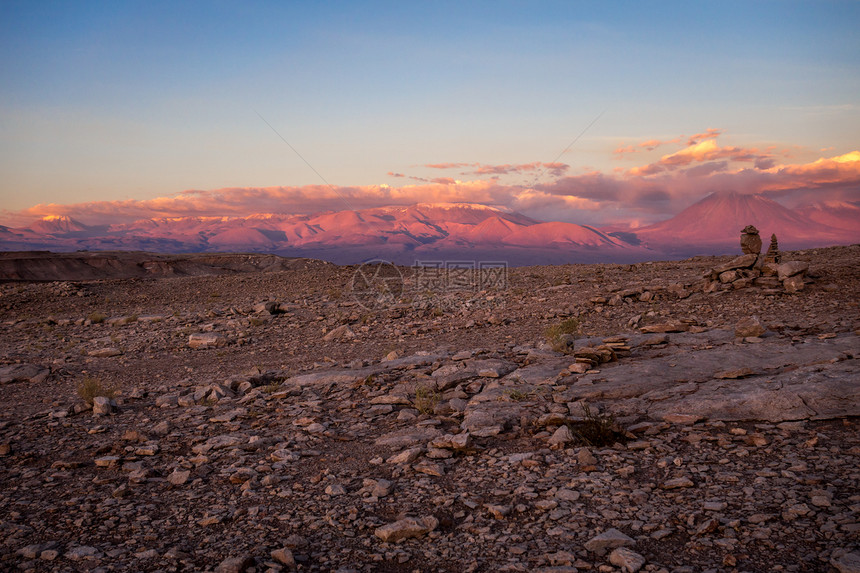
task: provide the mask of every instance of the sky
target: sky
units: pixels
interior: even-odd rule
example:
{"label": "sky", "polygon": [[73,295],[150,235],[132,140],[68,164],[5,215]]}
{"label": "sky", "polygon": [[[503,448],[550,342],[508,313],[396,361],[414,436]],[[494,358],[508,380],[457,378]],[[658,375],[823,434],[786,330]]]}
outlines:
{"label": "sky", "polygon": [[860,3],[855,1],[619,2],[32,2],[0,1],[0,224],[22,224],[48,214],[69,214],[88,224],[156,216],[241,215],[256,212],[300,213],[423,201],[469,201],[498,204],[537,218],[594,224],[643,224],[667,218],[714,190],[764,193],[791,206],[814,201],[860,201]]}

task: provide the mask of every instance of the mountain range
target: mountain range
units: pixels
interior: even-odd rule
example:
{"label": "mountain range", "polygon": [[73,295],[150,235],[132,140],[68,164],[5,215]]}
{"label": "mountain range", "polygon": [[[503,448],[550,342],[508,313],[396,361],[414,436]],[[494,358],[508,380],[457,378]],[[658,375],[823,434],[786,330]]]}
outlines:
{"label": "mountain range", "polygon": [[511,265],[607,262],[628,262],[738,252],[740,230],[750,223],[759,229],[766,247],[771,233],[777,234],[781,247],[792,249],[860,242],[860,207],[850,202],[827,202],[792,210],[762,196],[720,193],[708,196],[668,220],[641,228],[601,228],[564,222],[545,222],[499,207],[467,203],[432,203],[319,213],[312,215],[256,214],[243,217],[188,217],[143,219],[130,223],[89,226],[63,215],[47,216],[23,228],[0,227],[0,250],[138,250],[167,253],[208,252],[260,252],[316,258],[342,264],[351,264],[377,258],[404,264],[445,260],[504,261]]}

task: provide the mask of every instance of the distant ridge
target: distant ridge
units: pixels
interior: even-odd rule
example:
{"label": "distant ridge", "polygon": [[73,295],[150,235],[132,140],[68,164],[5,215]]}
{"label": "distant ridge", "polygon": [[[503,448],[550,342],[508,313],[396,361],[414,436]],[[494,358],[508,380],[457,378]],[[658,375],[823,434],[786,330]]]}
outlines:
{"label": "distant ridge", "polygon": [[145,219],[106,226],[88,226],[66,216],[45,217],[22,229],[0,227],[0,250],[118,250],[175,253],[253,252],[298,257],[314,257],[344,265],[379,258],[408,265],[418,260],[502,260],[512,265],[608,262],[631,262],[705,254],[736,253],[740,232],[749,223],[759,228],[764,242],[775,232],[783,249],[860,242],[857,220],[860,207],[849,203],[826,203],[793,211],[768,198],[728,192],[711,194],[667,221],[634,230],[612,229],[603,230],[567,222],[539,221],[505,208],[469,203],[425,203],[317,213],[309,215],[264,213],[238,217],[196,216]]}
{"label": "distant ridge", "polygon": [[849,202],[827,201],[799,207],[796,211],[814,221],[820,224],[826,225],[834,228],[847,230],[860,235],[860,206]]}

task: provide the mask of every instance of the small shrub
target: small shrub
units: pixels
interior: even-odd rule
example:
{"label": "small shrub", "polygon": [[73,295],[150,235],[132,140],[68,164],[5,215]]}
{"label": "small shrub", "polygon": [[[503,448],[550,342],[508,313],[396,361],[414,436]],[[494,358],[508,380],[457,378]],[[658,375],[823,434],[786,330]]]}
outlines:
{"label": "small shrub", "polygon": [[104,385],[99,379],[87,376],[77,384],[77,393],[88,405],[92,405],[94,398],[100,396],[112,399],[115,397],[116,393],[115,389]]}
{"label": "small shrub", "polygon": [[583,444],[593,447],[603,447],[610,446],[619,441],[624,441],[624,434],[618,431],[614,416],[605,414],[596,414],[592,412],[587,404],[583,404],[583,408],[584,420],[580,422],[572,422],[568,424],[572,434],[577,437]]}
{"label": "small shrub", "polygon": [[510,400],[515,401],[522,401],[528,399],[530,395],[530,393],[515,389],[510,391],[506,392],[506,394]]}
{"label": "small shrub", "polygon": [[440,401],[441,396],[434,388],[427,386],[417,387],[415,393],[415,398],[413,402],[414,407],[422,414],[431,414]]}
{"label": "small shrub", "polygon": [[278,391],[281,387],[281,382],[274,382],[269,384],[268,384],[261,387],[261,391],[265,393],[273,393]]}
{"label": "small shrub", "polygon": [[579,317],[572,317],[561,322],[550,326],[544,332],[547,341],[555,351],[570,354],[573,350],[573,337],[580,329],[581,325],[581,321]]}
{"label": "small shrub", "polygon": [[89,314],[87,318],[91,323],[98,324],[102,323],[108,318],[106,314],[96,311]]}

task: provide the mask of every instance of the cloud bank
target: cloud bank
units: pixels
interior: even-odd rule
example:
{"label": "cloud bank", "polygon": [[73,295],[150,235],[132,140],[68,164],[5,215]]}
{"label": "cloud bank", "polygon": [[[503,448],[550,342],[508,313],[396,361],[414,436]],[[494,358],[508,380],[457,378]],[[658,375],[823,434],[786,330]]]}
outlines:
{"label": "cloud bank", "polygon": [[536,162],[498,165],[464,162],[434,163],[412,168],[453,173],[433,177],[390,171],[387,177],[416,182],[405,185],[328,186],[323,185],[260,187],[185,191],[172,196],[141,200],[102,201],[71,204],[39,204],[19,212],[3,212],[3,224],[20,227],[46,215],[66,215],[90,225],[130,222],[136,219],[217,216],[244,216],[256,213],[304,214],[426,202],[469,202],[504,206],[536,218],[599,225],[630,223],[645,224],[668,218],[711,192],[730,191],[751,194],[764,194],[791,207],[824,201],[860,201],[860,150],[803,163],[789,163],[790,153],[770,147],[763,148],[720,145],[722,130],[712,128],[696,135],[665,140],[652,139],[619,146],[613,154],[621,160],[644,158],[670,146],[681,147],[628,168],[618,168],[610,174],[596,171],[572,174],[569,164]]}

